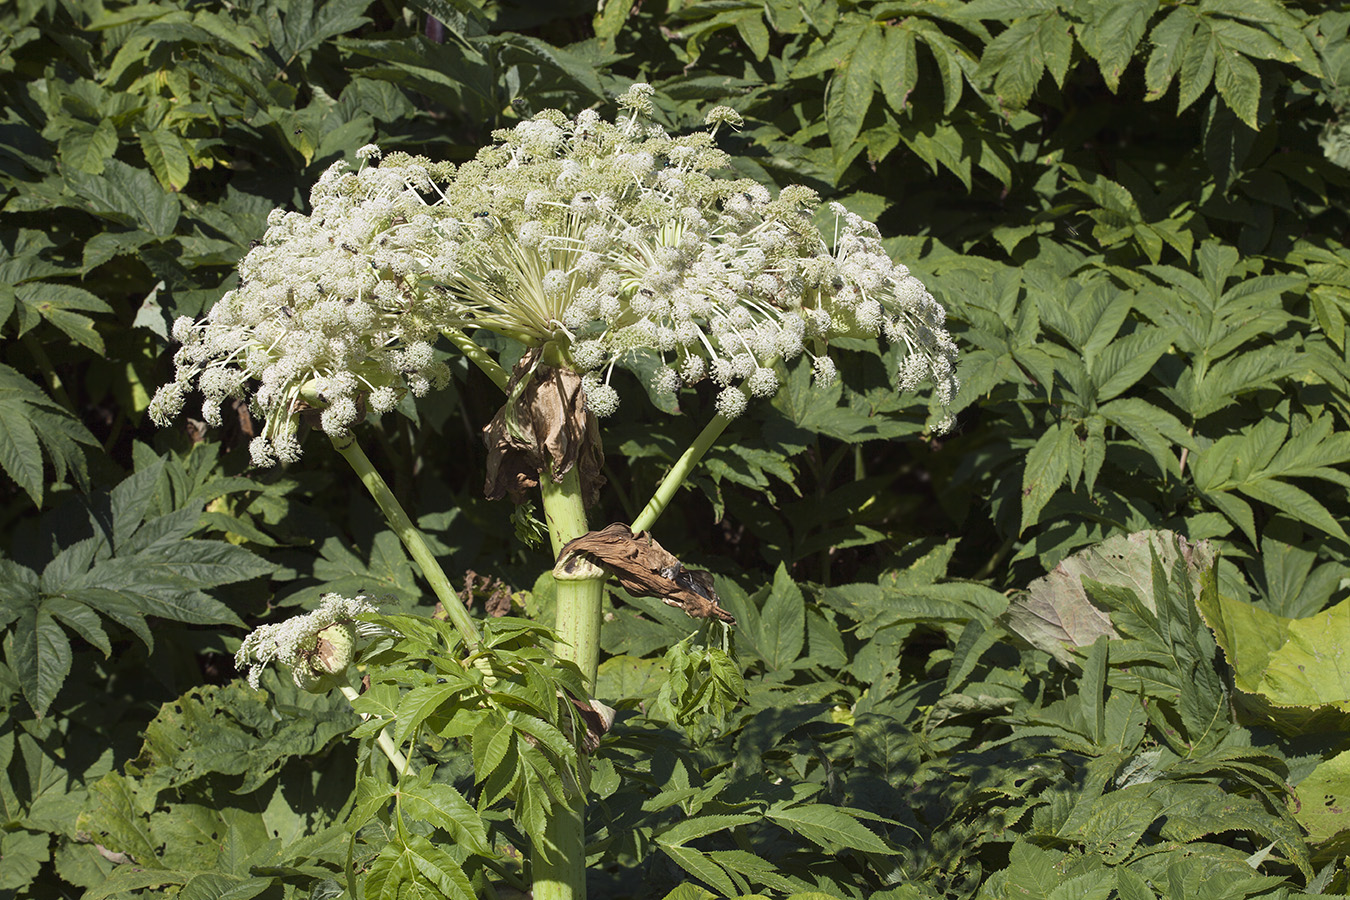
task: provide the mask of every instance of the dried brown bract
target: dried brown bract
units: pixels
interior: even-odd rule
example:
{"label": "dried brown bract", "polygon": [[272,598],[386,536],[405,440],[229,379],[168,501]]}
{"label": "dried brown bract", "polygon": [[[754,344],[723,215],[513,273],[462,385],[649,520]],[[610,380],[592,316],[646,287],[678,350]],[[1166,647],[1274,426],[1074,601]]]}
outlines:
{"label": "dried brown bract", "polygon": [[565,545],[554,568],[555,577],[565,580],[588,561],[592,562],[614,577],[632,595],[655,597],[695,618],[716,618],[734,626],[735,617],[719,606],[711,574],[705,571],[687,569],[646,532],[634,535],[627,524],[616,523],[577,538]]}
{"label": "dried brown bract", "polygon": [[581,738],[581,752],[592,753],[599,747],[601,737],[612,727],[615,716],[615,710],[596,700],[582,701],[572,697],[567,697],[585,730]]}
{"label": "dried brown bract", "polygon": [[569,370],[541,364],[539,349],[528,352],[516,366],[508,386],[508,400],[482,433],[488,450],[485,496],[494,500],[509,494],[514,503],[522,503],[547,468],[556,482],[577,465],[586,506],[593,504],[605,480],[600,473],[604,458],[595,416],[587,409],[580,376]]}

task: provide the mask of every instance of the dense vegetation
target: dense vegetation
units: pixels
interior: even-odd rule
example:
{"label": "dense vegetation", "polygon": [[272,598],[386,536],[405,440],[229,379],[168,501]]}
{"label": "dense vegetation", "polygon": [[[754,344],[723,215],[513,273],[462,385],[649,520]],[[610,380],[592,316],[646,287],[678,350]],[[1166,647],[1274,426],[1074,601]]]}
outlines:
{"label": "dense vegetation", "polygon": [[[596,695],[620,711],[590,762],[589,883],[593,897],[785,895],[910,898],[1236,898],[1346,892],[1350,606],[1350,355],[1346,190],[1350,185],[1350,10],[1280,0],[928,0],[696,0],[640,3],[311,0],[18,0],[0,7],[0,561],[0,896],[369,897],[525,888],[524,833],[494,802],[476,738],[433,723],[410,735],[425,778],[400,785],[395,815],[371,759],[373,734],[340,695],[307,695],[271,673],[253,692],[231,663],[247,627],[312,608],[326,591],[388,595],[385,612],[433,613],[417,569],[331,447],[314,439],[294,466],[252,469],[247,446],[259,424],[234,402],[221,425],[155,429],[146,413],[154,389],[172,376],[172,320],[200,315],[237,282],[235,266],[277,207],[302,210],[320,172],[365,144],[462,163],[501,129],[546,108],[603,112],[636,80],[653,85],[656,122],[684,134],[724,103],[745,121],[720,137],[737,173],[774,188],[800,182],[879,224],[887,248],[944,303],[961,354],[955,430],[929,433],[927,397],[894,391],[894,352],[855,342],[832,389],[811,386],[809,365],[788,364],[781,393],[734,421],[655,532],[682,561],[715,571],[722,603],[736,618],[733,666],[707,667],[710,631],[661,602],[610,591]],[[452,385],[360,427],[364,443],[480,620],[508,611],[551,625],[555,590],[537,509],[483,499],[483,429],[500,403],[488,378],[445,343]],[[626,402],[604,425],[607,485],[591,522],[628,521],[713,412],[707,388],[642,399],[646,359],[615,377]]]}

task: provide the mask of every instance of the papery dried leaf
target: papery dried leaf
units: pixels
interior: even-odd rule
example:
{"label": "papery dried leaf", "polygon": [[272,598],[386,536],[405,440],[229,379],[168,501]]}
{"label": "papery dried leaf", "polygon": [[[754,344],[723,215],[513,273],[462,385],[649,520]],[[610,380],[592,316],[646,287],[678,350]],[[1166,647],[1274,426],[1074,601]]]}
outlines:
{"label": "papery dried leaf", "polygon": [[627,524],[615,523],[605,528],[582,535],[565,545],[554,569],[555,576],[563,580],[576,577],[586,561],[592,562],[614,577],[624,589],[635,596],[655,597],[695,618],[716,618],[734,626],[735,618],[719,606],[711,574],[705,571],[687,569],[646,532],[634,535]]}
{"label": "papery dried leaf", "polygon": [[586,753],[592,753],[599,747],[600,739],[611,727],[615,717],[615,710],[594,699],[584,702],[569,696],[568,699],[585,727],[586,731],[582,738],[580,750]]}
{"label": "papery dried leaf", "polygon": [[1208,568],[1214,561],[1214,549],[1206,542],[1192,544],[1173,532],[1163,530],[1138,532],[1109,539],[1066,558],[1047,575],[1031,583],[1026,592],[1013,599],[1001,620],[1009,629],[1032,645],[1049,653],[1066,665],[1073,663],[1074,657],[1068,647],[1088,647],[1100,636],[1118,637],[1109,614],[1093,604],[1082,584],[1083,576],[1104,584],[1126,587],[1135,591],[1146,608],[1153,609],[1152,556],[1149,547],[1154,547],[1165,569],[1170,571],[1179,556],[1193,572]]}
{"label": "papery dried leaf", "polygon": [[489,617],[500,617],[509,615],[512,609],[511,593],[504,587],[499,587],[485,600],[484,611]]}
{"label": "papery dried leaf", "polygon": [[550,367],[539,362],[540,350],[531,350],[517,363],[508,386],[509,399],[482,432],[488,451],[485,496],[492,500],[509,494],[514,503],[523,503],[547,467],[555,481],[578,465],[584,502],[589,507],[596,499],[605,478],[600,474],[603,456],[596,417],[587,409],[580,376],[568,369]]}

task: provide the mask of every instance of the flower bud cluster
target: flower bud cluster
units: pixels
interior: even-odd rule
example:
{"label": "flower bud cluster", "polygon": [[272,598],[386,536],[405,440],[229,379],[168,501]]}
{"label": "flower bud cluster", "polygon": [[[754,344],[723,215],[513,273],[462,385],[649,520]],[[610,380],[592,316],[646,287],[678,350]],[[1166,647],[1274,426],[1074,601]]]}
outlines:
{"label": "flower bud cluster", "polygon": [[352,659],[354,639],[358,636],[367,638],[383,632],[378,627],[356,622],[357,616],[378,611],[367,597],[345,598],[335,593],[322,595],[318,609],[280,623],[260,626],[246,637],[235,656],[236,667],[247,672],[247,681],[256,690],[262,670],[273,661],[290,668],[295,684],[302,689],[329,688],[338,685]]}
{"label": "flower bud cluster", "polygon": [[885,254],[876,227],[833,203],[834,228],[829,242],[812,223],[820,202],[812,190],[792,185],[777,195],[752,180],[720,177],[730,160],[714,143],[717,129],[741,123],[735,112],[722,106],[708,113],[709,130],[677,137],[648,122],[654,91],[639,83],[619,100],[626,112],[612,123],[589,109],[572,118],[553,110],[494,134],[495,143],[458,168],[396,153],[373,165],[379,151],[363,147],[359,172],[332,167],[313,189],[311,215],[274,212],[267,237],[240,263],[241,287],[227,295],[201,323],[179,322],[178,377],[157,394],[151,411],[160,422],[178,411],[187,392],[197,387],[210,407],[256,383],[253,406],[269,419],[258,461],[293,458],[292,416],[315,394],[326,408],[320,427],[341,434],[367,409],[385,412],[405,389],[420,394],[448,377],[429,346],[441,330],[482,328],[534,345],[552,343],[583,373],[588,402],[597,414],[610,413],[619,405],[608,372],[630,353],[658,356],[653,388],[668,393],[707,378],[719,385],[718,409],[738,415],[750,397],[769,397],[779,389],[779,364],[807,354],[818,382],[830,382],[836,371],[827,354],[833,337],[881,337],[903,348],[897,383],[905,391],[931,380],[940,406],[956,394],[955,347],[944,326],[945,312],[919,281]]}

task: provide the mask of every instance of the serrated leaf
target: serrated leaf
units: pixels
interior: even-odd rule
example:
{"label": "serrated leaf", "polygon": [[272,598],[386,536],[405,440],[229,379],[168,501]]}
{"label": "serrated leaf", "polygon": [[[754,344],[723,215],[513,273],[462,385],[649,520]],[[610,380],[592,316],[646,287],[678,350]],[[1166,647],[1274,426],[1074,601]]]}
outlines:
{"label": "serrated leaf", "polygon": [[1218,49],[1212,35],[1212,30],[1208,21],[1202,20],[1197,27],[1192,40],[1187,44],[1184,56],[1182,57],[1178,80],[1178,113],[1182,112],[1197,100],[1213,80],[1215,66]]}
{"label": "serrated leaf", "polygon": [[1159,10],[1153,0],[1132,0],[1132,2],[1108,3],[1093,3],[1086,6],[1086,21],[1077,28],[1080,43],[1088,54],[1097,62],[1104,81],[1113,94],[1118,91],[1121,75],[1133,56],[1152,16]]}
{"label": "serrated leaf", "polygon": [[1104,348],[1093,360],[1092,369],[1097,385],[1097,400],[1103,402],[1115,398],[1132,387],[1149,372],[1169,347],[1172,341],[1172,333],[1160,328],[1146,328],[1116,339]]}
{"label": "serrated leaf", "polygon": [[1102,406],[1098,411],[1103,420],[1124,430],[1142,446],[1155,461],[1161,476],[1180,473],[1176,447],[1195,449],[1194,442],[1180,422],[1171,413],[1137,397],[1127,397],[1114,400]]}
{"label": "serrated leaf", "polygon": [[908,97],[918,82],[918,68],[914,32],[901,26],[884,29],[883,35],[885,44],[882,64],[878,74],[877,82],[889,106],[896,112],[903,112],[908,104]]}
{"label": "serrated leaf", "polygon": [[985,48],[979,67],[979,75],[987,77],[993,75],[993,87],[999,99],[1007,106],[1018,109],[1026,106],[1047,68],[1061,85],[1071,57],[1073,43],[1069,33],[1069,25],[1055,10],[1015,20]]}
{"label": "serrated leaf", "polygon": [[751,824],[760,820],[759,815],[704,815],[685,819],[654,834],[653,839],[664,848],[677,847],[702,837],[742,825]]}
{"label": "serrated leaf", "polygon": [[97,176],[103,172],[107,161],[113,157],[118,145],[117,129],[110,119],[104,118],[95,127],[80,121],[62,137],[59,143],[59,150],[63,164],[67,164],[84,173]]}
{"label": "serrated leaf", "polygon": [[172,132],[162,128],[144,128],[137,131],[142,151],[155,176],[166,190],[180,191],[187,185],[191,172],[191,165],[187,150],[181,138]]}
{"label": "serrated leaf", "polygon": [[1062,423],[1055,423],[1046,429],[1026,457],[1022,489],[1022,513],[1019,534],[1037,522],[1041,511],[1063,483],[1069,469],[1071,444],[1075,439],[1072,427]]}
{"label": "serrated leaf", "polygon": [[474,900],[476,895],[472,885],[457,862],[447,853],[434,845],[422,835],[404,833],[403,842],[394,841],[386,844],[372,863],[366,876],[364,897],[368,900],[394,900],[407,897],[443,897],[452,900]]}
{"label": "serrated leaf", "polygon": [[780,563],[775,575],[770,593],[761,611],[756,646],[765,662],[774,671],[789,669],[801,654],[805,639],[805,605],[801,591],[788,575],[785,567]]}
{"label": "serrated leaf", "polygon": [[16,622],[8,651],[8,662],[16,673],[25,698],[39,719],[44,716],[70,671],[72,656],[69,640],[50,612],[41,607],[30,607],[21,612]]}
{"label": "serrated leaf", "polygon": [[133,254],[143,246],[156,238],[148,232],[138,231],[118,232],[103,231],[96,234],[85,243],[82,256],[82,272],[86,274],[93,269],[119,256]]}
{"label": "serrated leaf", "polygon": [[464,691],[463,685],[453,682],[417,687],[405,694],[399,704],[397,715],[397,724],[393,734],[394,741],[399,744],[405,743],[418,727],[430,716],[436,714],[442,705],[454,699]]}
{"label": "serrated leaf", "polygon": [[114,158],[109,160],[102,175],[94,176],[81,173],[73,173],[67,176],[74,193],[93,213],[110,219],[120,225],[138,227],[158,237],[166,237],[172,234],[180,213],[181,206],[176,196],[166,193],[149,171],[134,167]]}
{"label": "serrated leaf", "polygon": [[1347,535],[1342,526],[1323,504],[1306,491],[1292,484],[1271,478],[1240,483],[1235,488],[1255,500],[1296,516],[1304,522],[1322,531],[1346,541]]}
{"label": "serrated leaf", "polygon": [[840,808],[823,804],[804,804],[785,808],[771,808],[764,814],[769,820],[828,849],[840,846],[872,853],[891,855],[897,852],[854,817]]}
{"label": "serrated leaf", "polygon": [[103,341],[90,319],[80,312],[112,312],[111,307],[103,300],[86,290],[69,285],[35,281],[14,287],[15,297],[22,306],[19,311],[21,321],[26,319],[28,324],[20,327],[20,335],[29,330],[39,316],[78,342],[98,353],[104,353]]}
{"label": "serrated leaf", "polygon": [[842,48],[842,59],[836,67],[827,91],[825,112],[830,140],[836,161],[843,159],[852,148],[862,128],[863,119],[871,105],[876,77],[874,71],[885,52],[885,45],[878,27],[869,25],[860,29],[853,45]]}
{"label": "serrated leaf", "polygon": [[111,656],[112,651],[111,644],[96,612],[78,600],[67,597],[54,596],[45,598],[41,607],[103,652],[105,658]]}
{"label": "serrated leaf", "polygon": [[405,784],[400,785],[397,792],[402,814],[415,821],[429,823],[444,830],[461,846],[474,853],[485,855],[491,851],[485,827],[477,812],[460,793],[447,783]]}
{"label": "serrated leaf", "polygon": [[660,845],[662,851],[666,854],[688,873],[710,885],[726,897],[736,896],[741,893],[723,868],[714,862],[705,853],[689,847]]}
{"label": "serrated leaf", "polygon": [[1157,100],[1165,94],[1179,69],[1189,46],[1192,42],[1199,18],[1192,6],[1178,6],[1167,14],[1150,32],[1150,39],[1153,46],[1145,69],[1146,100]]}
{"label": "serrated leaf", "polygon": [[[0,431],[0,466],[12,480],[27,492],[35,505],[41,506],[43,491],[43,474],[42,457],[38,439],[26,417],[17,416],[6,421],[6,428]],[[0,412],[22,409],[20,403],[0,395]]]}
{"label": "serrated leaf", "polygon": [[1240,120],[1254,130],[1258,129],[1257,115],[1261,91],[1260,76],[1255,66],[1237,51],[1225,46],[1216,56],[1214,67],[1214,84],[1219,94]]}

